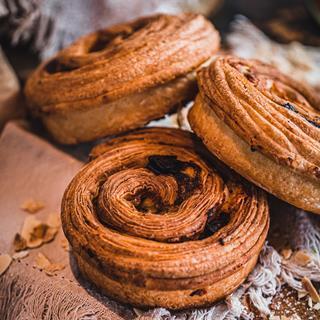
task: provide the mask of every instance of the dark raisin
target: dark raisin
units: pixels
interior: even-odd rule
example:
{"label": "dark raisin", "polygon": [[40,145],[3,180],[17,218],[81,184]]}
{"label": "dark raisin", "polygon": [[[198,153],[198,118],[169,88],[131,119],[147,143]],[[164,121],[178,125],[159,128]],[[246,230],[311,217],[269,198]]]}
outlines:
{"label": "dark raisin", "polygon": [[213,234],[229,223],[230,219],[230,215],[226,213],[222,212],[219,216],[209,220],[207,223],[206,227],[211,234]]}
{"label": "dark raisin", "polygon": [[190,293],[190,296],[202,296],[206,294],[208,292],[204,289],[198,289]]}
{"label": "dark raisin", "polygon": [[[178,192],[178,196],[175,202],[175,206],[181,204],[184,200],[184,199],[188,198],[193,191],[194,190],[199,187],[200,181],[200,174],[201,170],[199,166],[192,162],[191,161],[187,162],[178,160],[176,156],[169,156],[155,155],[148,158],[148,163],[146,168],[158,175],[170,175],[174,177],[177,183],[179,189]],[[190,172],[188,173],[188,168]]]}
{"label": "dark raisin", "polygon": [[306,119],[309,123],[318,128],[320,128],[320,123],[318,123],[314,121],[307,119]]}
{"label": "dark raisin", "polygon": [[147,168],[152,171],[156,174],[172,174],[179,173],[183,168],[183,162],[178,160],[176,156],[158,156],[154,155],[156,156],[151,156],[148,158],[149,162],[147,165]]}
{"label": "dark raisin", "polygon": [[294,106],[288,102],[283,105],[286,109],[287,109],[296,113],[298,113],[298,112]]}

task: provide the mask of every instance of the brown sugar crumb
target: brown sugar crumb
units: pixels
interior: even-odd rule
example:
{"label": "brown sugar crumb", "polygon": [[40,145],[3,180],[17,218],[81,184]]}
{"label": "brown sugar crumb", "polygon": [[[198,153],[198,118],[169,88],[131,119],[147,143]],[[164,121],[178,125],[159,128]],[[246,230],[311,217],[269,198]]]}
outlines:
{"label": "brown sugar crumb", "polygon": [[42,209],[44,208],[44,204],[40,201],[33,199],[29,199],[22,203],[23,204],[19,207],[23,210],[27,212],[32,214],[36,213]]}

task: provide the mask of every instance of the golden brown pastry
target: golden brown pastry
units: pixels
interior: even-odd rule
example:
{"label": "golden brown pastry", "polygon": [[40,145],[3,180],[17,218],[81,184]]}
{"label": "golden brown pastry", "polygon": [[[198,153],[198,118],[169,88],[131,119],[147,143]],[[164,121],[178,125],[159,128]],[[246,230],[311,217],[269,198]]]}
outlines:
{"label": "golden brown pastry", "polygon": [[208,67],[201,70],[198,74],[198,80],[200,92],[189,115],[191,127],[213,154],[233,169],[252,182],[285,201],[305,210],[320,214],[320,97],[312,88],[282,74],[275,68],[255,60],[245,60],[234,57],[228,56],[219,58]]}
{"label": "golden brown pastry", "polygon": [[261,248],[265,240],[269,224],[268,206],[264,192],[251,185],[240,183],[235,175],[219,165],[214,166],[208,152],[195,135],[178,129],[146,128],[112,139],[94,149],[92,153],[93,160],[78,173],[65,192],[62,204],[62,223],[64,232],[70,243],[82,274],[89,279],[107,295],[122,302],[142,307],[162,307],[177,309],[208,305],[229,294],[242,283],[256,263]]}
{"label": "golden brown pastry", "polygon": [[115,134],[142,126],[152,120],[163,117],[166,113],[173,112],[181,102],[193,98],[196,89],[195,70],[215,53],[219,47],[219,35],[210,22],[200,15],[192,14],[182,14],[177,16],[165,15],[157,15],[139,19],[129,23],[119,25],[84,36],[69,47],[59,52],[56,57],[42,64],[31,76],[26,85],[25,92],[29,106],[34,115],[39,116],[53,137],[60,143],[69,144],[92,140],[101,137]]}

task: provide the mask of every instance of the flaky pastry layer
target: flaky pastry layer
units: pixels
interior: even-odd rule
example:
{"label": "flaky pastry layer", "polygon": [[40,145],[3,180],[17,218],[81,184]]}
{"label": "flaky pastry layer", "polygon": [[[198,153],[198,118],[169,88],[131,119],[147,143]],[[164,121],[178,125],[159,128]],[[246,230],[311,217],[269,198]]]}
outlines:
{"label": "flaky pastry layer", "polygon": [[[210,22],[200,15],[194,14],[181,14],[177,16],[167,15],[157,15],[143,18],[96,32],[80,38],[75,43],[59,52],[54,58],[41,64],[27,81],[25,92],[28,104],[33,114],[39,116],[53,136],[61,143],[73,143],[90,140],[138,127],[143,123],[162,117],[175,108],[182,102],[191,98],[194,93],[195,79],[192,73],[215,53],[219,47],[219,35]],[[175,90],[172,94],[174,99],[164,93],[161,99],[156,91],[170,88]],[[128,109],[125,104],[134,100],[125,116],[125,121],[121,124],[124,119],[123,109]],[[144,121],[135,120],[142,109],[144,113]],[[84,129],[80,131],[81,122],[84,122]],[[155,94],[158,99],[151,99]]]}
{"label": "flaky pastry layer", "polygon": [[[189,118],[191,126],[211,151],[228,165],[253,182],[286,201],[302,208],[320,214],[320,114],[319,110],[320,98],[312,88],[298,82],[282,74],[275,68],[255,60],[246,60],[230,56],[217,58],[210,66],[199,71],[198,78],[200,92],[193,110],[190,114]],[[234,153],[239,154],[239,158],[234,157]],[[216,142],[225,141],[224,145]]]}
{"label": "flaky pastry layer", "polygon": [[242,283],[254,266],[266,237],[269,225],[268,206],[264,192],[243,181],[235,174],[216,162],[193,134],[178,129],[146,128],[109,140],[95,148],[91,154],[92,160],[75,177],[64,194],[62,205],[62,226],[75,255],[81,272],[101,289],[105,294],[122,302],[142,307],[163,307],[177,309],[209,305],[229,294]]}

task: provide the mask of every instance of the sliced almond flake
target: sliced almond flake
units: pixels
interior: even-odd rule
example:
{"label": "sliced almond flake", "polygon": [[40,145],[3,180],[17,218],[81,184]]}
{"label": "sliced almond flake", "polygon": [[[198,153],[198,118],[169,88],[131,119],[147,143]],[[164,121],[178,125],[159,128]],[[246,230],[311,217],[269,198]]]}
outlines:
{"label": "sliced almond flake", "polygon": [[29,213],[36,213],[42,209],[44,208],[44,204],[40,201],[33,199],[27,199],[20,207],[21,209]]}
{"label": "sliced almond flake", "polygon": [[9,267],[12,261],[12,257],[8,254],[0,254],[0,276],[5,273],[5,272]]}
{"label": "sliced almond flake", "polygon": [[33,241],[39,239],[43,239],[45,236],[49,228],[49,226],[47,224],[41,223],[40,224],[34,227],[30,234],[30,239],[28,240]]}
{"label": "sliced almond flake", "polygon": [[55,264],[50,264],[50,265],[44,268],[45,273],[50,276],[54,275],[57,271],[60,271],[64,269],[65,267],[65,265],[57,263],[53,263]]}
{"label": "sliced almond flake", "polygon": [[143,311],[136,308],[133,308],[133,310],[136,314],[137,316],[141,316],[143,313]]}
{"label": "sliced almond flake", "polygon": [[64,269],[66,267],[62,264],[56,263],[51,263],[49,259],[43,254],[42,253],[38,253],[35,263],[37,268],[44,271],[47,275],[51,276],[55,274],[58,271],[60,271]]}
{"label": "sliced almond flake", "polygon": [[[26,248],[36,248],[40,246],[45,243],[52,241],[55,237],[58,231],[58,227],[52,227],[47,224],[42,222],[33,216],[28,216],[25,220],[22,228],[21,235],[21,239],[25,239],[26,243],[25,247],[21,246],[20,251]],[[53,218],[51,223],[56,223]],[[18,248],[18,242],[17,245]]]}
{"label": "sliced almond flake", "polygon": [[70,249],[68,241],[66,238],[62,238],[61,240],[61,244],[62,248],[66,251],[70,251]]}
{"label": "sliced almond flake", "polygon": [[21,231],[21,235],[24,239],[28,240],[36,227],[38,227],[42,222],[33,216],[27,216],[24,221],[24,223]]}
{"label": "sliced almond flake", "polygon": [[311,297],[308,297],[308,305],[310,309],[311,307],[312,309],[313,305]]}
{"label": "sliced almond flake", "polygon": [[313,285],[309,278],[305,277],[302,279],[302,283],[304,287],[308,292],[313,302],[317,303],[320,302],[320,297],[316,289]]}
{"label": "sliced almond flake", "polygon": [[14,249],[16,252],[21,251],[27,248],[27,243],[25,239],[18,233],[17,233],[14,238],[13,244],[14,248]]}
{"label": "sliced almond flake", "polygon": [[50,265],[51,264],[50,260],[42,253],[40,251],[36,257],[35,264],[36,262],[36,267],[40,269],[43,269]]}
{"label": "sliced almond flake", "polygon": [[52,227],[53,228],[59,228],[61,224],[60,215],[57,213],[51,213],[48,217],[47,222],[46,222],[48,226]]}
{"label": "sliced almond flake", "polygon": [[282,250],[281,249],[281,254],[283,258],[287,260],[291,257],[292,253],[292,250],[290,248],[286,248]]}
{"label": "sliced almond flake", "polygon": [[29,255],[29,251],[25,250],[23,251],[17,252],[13,254],[12,258],[15,260],[22,259],[28,256]]}
{"label": "sliced almond flake", "polygon": [[55,237],[58,231],[58,229],[57,228],[53,228],[49,227],[46,232],[43,238],[42,237],[43,243],[47,243],[53,240],[54,240]]}
{"label": "sliced almond flake", "polygon": [[311,260],[311,259],[310,255],[306,252],[302,250],[300,250],[295,252],[294,252],[291,258],[291,260],[300,266],[306,266]]}
{"label": "sliced almond flake", "polygon": [[270,320],[281,320],[280,316],[271,315],[269,319]]}
{"label": "sliced almond flake", "polygon": [[308,292],[306,291],[298,291],[298,298],[299,300],[307,296]]}
{"label": "sliced almond flake", "polygon": [[33,240],[29,240],[27,243],[27,248],[30,248],[31,249],[40,247],[43,243],[42,239],[35,239]]}
{"label": "sliced almond flake", "polygon": [[320,302],[316,303],[313,307],[313,309],[318,311],[319,309],[320,311]]}

